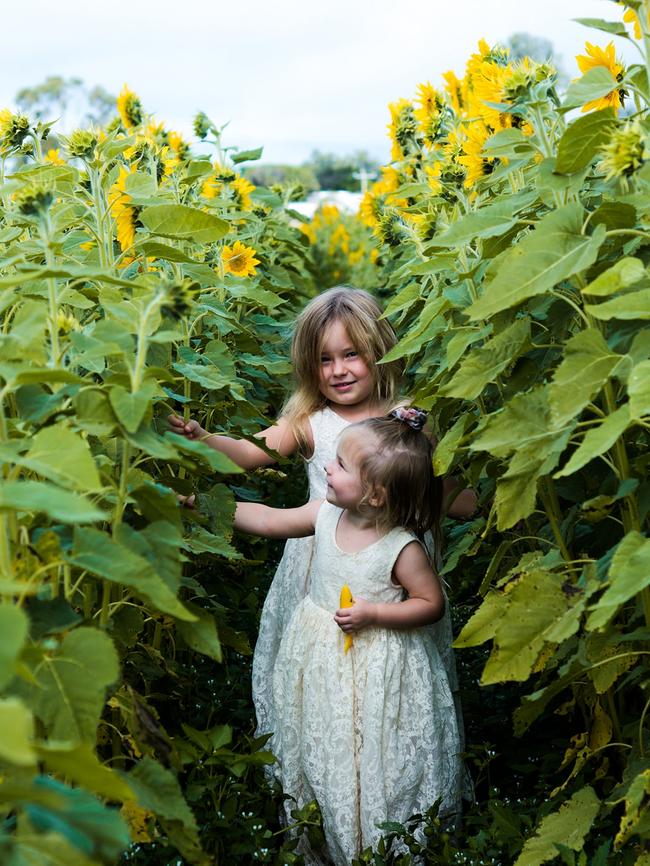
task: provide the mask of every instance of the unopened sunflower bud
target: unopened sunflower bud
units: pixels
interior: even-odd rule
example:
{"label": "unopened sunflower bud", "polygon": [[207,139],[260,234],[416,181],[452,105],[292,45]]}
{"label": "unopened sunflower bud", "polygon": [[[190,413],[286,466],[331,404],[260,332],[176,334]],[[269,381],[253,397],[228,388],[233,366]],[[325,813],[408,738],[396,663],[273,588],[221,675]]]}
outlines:
{"label": "unopened sunflower bud", "polygon": [[194,133],[199,139],[204,140],[212,129],[213,125],[207,115],[203,112],[198,112],[194,118],[193,125]]}
{"label": "unopened sunflower bud", "polygon": [[606,180],[616,177],[620,179],[625,179],[631,176],[643,163],[647,157],[647,147],[650,137],[643,124],[638,118],[613,129],[608,142],[599,149],[602,156],[599,167],[606,175]]}
{"label": "unopened sunflower bud", "polygon": [[124,128],[128,130],[141,124],[144,119],[144,114],[139,97],[125,84],[117,100],[117,109],[119,116]]}
{"label": "unopened sunflower bud", "polygon": [[[353,606],[354,600],[348,585],[344,584],[341,590],[339,603],[341,608],[349,608]],[[347,654],[353,643],[353,635],[347,634],[344,641],[344,653]]]}
{"label": "unopened sunflower bud", "polygon": [[29,118],[25,115],[12,113],[9,109],[5,109],[0,112],[0,150],[10,150],[21,146],[25,137],[29,134],[30,126]]}
{"label": "unopened sunflower bud", "polygon": [[37,215],[46,212],[54,199],[54,194],[50,188],[39,184],[28,184],[13,194],[13,200],[22,214],[26,215]]}
{"label": "unopened sunflower bud", "polygon": [[200,285],[189,278],[184,278],[181,282],[173,281],[166,284],[165,289],[166,298],[161,308],[161,312],[175,319],[179,319],[186,315],[190,312],[193,297],[200,289]]}
{"label": "unopened sunflower bud", "polygon": [[87,159],[93,159],[98,140],[97,134],[90,130],[77,129],[73,131],[66,141],[66,147],[70,156]]}

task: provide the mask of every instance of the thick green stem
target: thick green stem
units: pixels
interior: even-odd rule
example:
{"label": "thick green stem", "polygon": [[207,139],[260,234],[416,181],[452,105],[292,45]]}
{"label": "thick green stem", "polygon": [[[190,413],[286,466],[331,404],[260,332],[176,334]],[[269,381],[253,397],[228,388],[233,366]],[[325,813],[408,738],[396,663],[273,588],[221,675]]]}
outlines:
{"label": "thick green stem", "polygon": [[[47,280],[48,294],[48,309],[49,313],[48,324],[50,336],[50,356],[49,367],[58,368],[60,364],[60,349],[58,331],[58,294],[55,278],[49,276]],[[52,229],[49,215],[46,211],[40,223],[41,235],[43,243],[47,267],[51,269],[56,265],[51,247]]]}
{"label": "thick green stem", "polygon": [[562,555],[566,561],[570,561],[572,557],[567,547],[562,534],[560,525],[561,519],[561,515],[559,503],[552,481],[548,478],[545,478],[540,481],[540,496],[552,530],[554,537]]}
{"label": "thick green stem", "polygon": [[88,171],[90,179],[94,211],[95,214],[96,232],[99,239],[98,244],[98,249],[100,264],[101,267],[106,267],[109,262],[108,248],[105,230],[105,222],[102,210],[103,201],[101,192],[101,184],[98,172],[94,169],[88,166]]}

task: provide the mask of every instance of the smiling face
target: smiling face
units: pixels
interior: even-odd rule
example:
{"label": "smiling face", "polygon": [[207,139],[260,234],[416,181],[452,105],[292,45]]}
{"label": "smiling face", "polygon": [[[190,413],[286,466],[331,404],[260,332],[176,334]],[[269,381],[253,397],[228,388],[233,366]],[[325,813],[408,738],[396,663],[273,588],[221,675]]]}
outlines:
{"label": "smiling face", "polygon": [[374,376],[372,370],[356,350],[343,323],[339,320],[335,320],[327,328],[322,342],[319,375],[319,388],[324,397],[332,403],[343,405],[360,407],[372,401],[374,386]]}
{"label": "smiling face", "polygon": [[342,436],[339,442],[335,459],[326,466],[327,486],[326,498],[331,503],[341,508],[355,511],[362,500],[365,491],[360,476],[360,466],[365,453],[365,449],[359,437],[353,433]]}

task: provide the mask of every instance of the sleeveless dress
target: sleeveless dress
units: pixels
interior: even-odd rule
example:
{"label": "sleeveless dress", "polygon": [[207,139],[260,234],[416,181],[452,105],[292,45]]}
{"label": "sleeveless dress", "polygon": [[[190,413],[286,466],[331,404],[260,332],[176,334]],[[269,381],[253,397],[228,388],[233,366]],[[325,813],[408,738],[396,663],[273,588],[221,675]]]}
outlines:
{"label": "sleeveless dress", "polygon": [[[281,640],[292,613],[308,592],[310,565],[312,561],[314,538],[287,539],[282,557],[263,606],[252,666],[252,692],[259,735],[273,732],[272,707],[272,680]],[[324,499],[326,491],[326,477],[324,467],[336,456],[336,442],[339,435],[350,423],[337,414],[328,406],[312,414],[309,419],[313,437],[314,448],[312,456],[306,461],[309,484],[309,499]],[[464,744],[462,718],[460,703],[457,697],[458,684],[452,642],[452,627],[448,603],[443,618],[430,628],[452,689],[456,697],[455,702],[462,745]],[[435,563],[436,557],[430,539],[429,552]],[[466,786],[465,795],[471,799],[471,790]]]}
{"label": "sleeveless dress", "polygon": [[[268,722],[273,733],[268,745],[279,760],[274,769],[284,791],[297,801],[298,808],[315,798],[320,805],[328,852],[327,856],[304,848],[307,863],[346,866],[368,846],[376,843],[382,831],[376,826],[383,821],[403,821],[440,800],[440,815],[452,815],[459,810],[464,772],[460,754],[460,740],[452,692],[431,629],[424,627],[408,629],[366,628],[354,634],[352,649],[344,654],[344,635],[333,620],[342,585],[347,582],[354,596],[359,595],[373,602],[397,603],[403,600],[403,589],[391,581],[392,568],[401,550],[415,539],[410,533],[398,527],[358,553],[345,553],[336,544],[336,528],[343,510],[325,501],[318,512],[309,591],[292,612],[281,641],[273,676]],[[286,802],[287,818],[295,803]]]}

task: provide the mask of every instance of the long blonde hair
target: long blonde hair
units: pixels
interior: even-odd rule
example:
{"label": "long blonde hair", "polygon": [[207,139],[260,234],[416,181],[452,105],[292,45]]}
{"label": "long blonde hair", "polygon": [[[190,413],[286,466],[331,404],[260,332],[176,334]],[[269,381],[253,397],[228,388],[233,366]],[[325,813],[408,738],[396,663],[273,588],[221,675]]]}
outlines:
{"label": "long blonde hair", "polygon": [[[442,504],[442,480],[434,475],[432,464],[433,447],[426,434],[391,415],[366,419],[350,425],[341,433],[341,438],[355,435],[363,443],[359,471],[364,494],[358,508],[374,512],[377,528],[386,531],[396,527],[404,527],[423,541],[426,532],[431,531],[436,542],[440,544],[440,524]],[[382,493],[380,504],[371,506],[370,502],[378,493]]]}
{"label": "long blonde hair", "polygon": [[344,326],[355,349],[370,369],[375,382],[375,397],[378,403],[388,406],[395,402],[403,366],[400,360],[382,364],[376,364],[397,342],[395,332],[387,320],[382,318],[382,311],[375,298],[366,291],[345,286],[337,286],[322,293],[311,300],[297,318],[292,340],[291,357],[296,387],[284,406],[282,414],[288,421],[301,448],[306,446],[304,431],[309,415],[328,404],[320,389],[319,376],[322,344],[328,327],[338,320]]}

